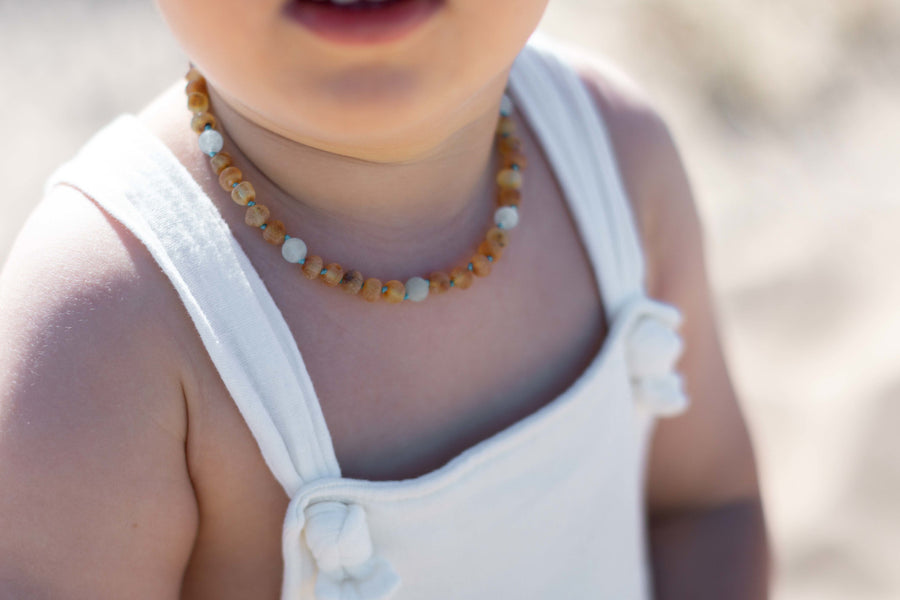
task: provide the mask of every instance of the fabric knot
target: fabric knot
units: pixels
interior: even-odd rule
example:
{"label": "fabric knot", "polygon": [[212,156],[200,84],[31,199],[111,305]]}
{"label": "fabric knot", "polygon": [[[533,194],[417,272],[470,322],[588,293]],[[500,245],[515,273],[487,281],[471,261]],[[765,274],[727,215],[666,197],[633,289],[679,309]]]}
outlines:
{"label": "fabric knot", "polygon": [[309,505],[305,511],[305,530],[306,542],[314,557],[319,570],[315,586],[317,600],[387,600],[400,585],[400,579],[389,562],[373,555],[373,548],[365,513],[362,506],[335,501],[323,501]]}
{"label": "fabric knot", "polygon": [[680,316],[665,322],[655,315],[642,315],[630,331],[626,352],[626,358],[636,401],[655,414],[662,416],[672,416],[682,413],[687,407],[689,402],[683,390],[682,378],[675,370],[675,366],[683,350],[683,341],[674,329],[680,320]]}

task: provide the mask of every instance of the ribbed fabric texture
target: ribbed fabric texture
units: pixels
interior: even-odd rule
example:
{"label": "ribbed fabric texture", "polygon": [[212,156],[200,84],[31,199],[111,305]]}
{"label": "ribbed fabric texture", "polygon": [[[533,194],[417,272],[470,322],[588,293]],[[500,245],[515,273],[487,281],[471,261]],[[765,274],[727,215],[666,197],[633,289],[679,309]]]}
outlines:
{"label": "ribbed fabric texture", "polygon": [[328,429],[303,359],[278,307],[209,198],[167,148],[133,116],[122,116],[95,136],[72,161],[61,167],[48,183],[48,193],[59,193],[60,182],[81,190],[142,241],[177,290],[227,388],[253,434],[270,469],[291,499],[283,527],[283,600],[542,599],[649,599],[642,490],[647,443],[655,415],[678,413],[686,404],[673,366],[681,345],[675,331],[682,317],[676,308],[647,297],[643,290],[644,263],[637,234],[604,123],[575,72],[553,52],[547,41],[534,37],[521,52],[510,75],[510,89],[516,103],[536,133],[557,175],[600,284],[612,328],[603,348],[573,385],[543,408],[458,455],[443,467],[417,478],[394,482],[375,482],[342,478]]}

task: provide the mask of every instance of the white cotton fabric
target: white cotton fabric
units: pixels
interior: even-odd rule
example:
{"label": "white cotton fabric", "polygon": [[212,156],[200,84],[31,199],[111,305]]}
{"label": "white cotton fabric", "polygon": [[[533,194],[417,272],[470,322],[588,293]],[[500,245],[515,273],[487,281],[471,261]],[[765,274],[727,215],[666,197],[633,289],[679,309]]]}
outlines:
{"label": "white cotton fabric", "polygon": [[558,179],[599,283],[611,329],[599,354],[568,389],[541,409],[467,450],[437,470],[403,481],[379,482],[343,478],[314,387],[297,346],[277,306],[210,199],[166,147],[133,116],[123,116],[107,126],[49,180],[48,193],[84,192],[142,241],[177,290],[215,366],[258,443],[266,463],[291,499],[283,525],[283,600],[566,599],[644,600],[650,598],[643,494],[646,451],[655,415],[677,413],[686,403],[674,365],[681,347],[675,331],[682,317],[677,308],[645,296],[644,263],[636,230],[604,124],[576,73],[543,41],[534,36],[516,59],[508,82],[513,100],[536,133]]}

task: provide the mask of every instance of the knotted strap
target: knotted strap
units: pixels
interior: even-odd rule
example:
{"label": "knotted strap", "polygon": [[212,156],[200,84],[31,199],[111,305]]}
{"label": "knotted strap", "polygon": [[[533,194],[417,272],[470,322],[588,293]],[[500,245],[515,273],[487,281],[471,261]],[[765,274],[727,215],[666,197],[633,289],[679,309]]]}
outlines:
{"label": "knotted strap", "polygon": [[[389,600],[400,587],[401,579],[389,561],[377,555],[372,541],[364,508],[359,504],[337,499],[327,491],[330,487],[341,484],[339,480],[323,480],[318,484],[312,484],[296,495],[289,504],[283,532],[283,553],[288,564],[300,564],[305,549],[313,555],[316,567],[315,592],[316,600]],[[285,591],[298,588],[301,582],[293,578],[304,576],[288,569],[282,586]]]}
{"label": "knotted strap", "polygon": [[674,369],[683,350],[683,341],[676,331],[683,319],[680,311],[672,305],[648,298],[646,302],[647,309],[633,323],[628,333],[625,350],[635,401],[657,416],[672,416],[682,413],[688,407],[688,399],[683,390],[682,378]]}

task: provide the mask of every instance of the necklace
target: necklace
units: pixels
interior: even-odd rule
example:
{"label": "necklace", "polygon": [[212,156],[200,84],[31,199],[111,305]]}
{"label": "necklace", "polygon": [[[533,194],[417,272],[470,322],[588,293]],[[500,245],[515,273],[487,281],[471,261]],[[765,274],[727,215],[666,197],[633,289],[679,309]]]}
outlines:
{"label": "necklace", "polygon": [[263,240],[279,247],[285,260],[299,265],[302,273],[307,279],[323,281],[327,286],[340,288],[371,302],[381,299],[394,304],[403,300],[422,301],[430,294],[442,294],[451,288],[468,289],[476,276],[485,278],[490,272],[494,261],[498,260],[510,241],[508,231],[516,226],[519,220],[518,207],[521,199],[522,171],[527,165],[511,116],[513,105],[508,93],[503,95],[496,130],[496,143],[501,159],[501,165],[496,177],[496,194],[497,208],[493,216],[493,223],[467,265],[453,267],[450,272],[434,271],[426,278],[415,276],[404,282],[394,279],[383,283],[379,278],[365,278],[359,270],[346,270],[337,262],[325,263],[322,257],[308,253],[307,245],[301,238],[288,235],[282,222],[271,217],[268,207],[257,202],[254,186],[247,181],[228,153],[223,151],[224,138],[216,128],[216,119],[210,111],[210,104],[205,77],[192,65],[186,76],[187,105],[192,114],[191,129],[198,134],[199,149],[210,157],[210,164],[221,186],[239,206],[246,207],[244,223],[261,230]]}

